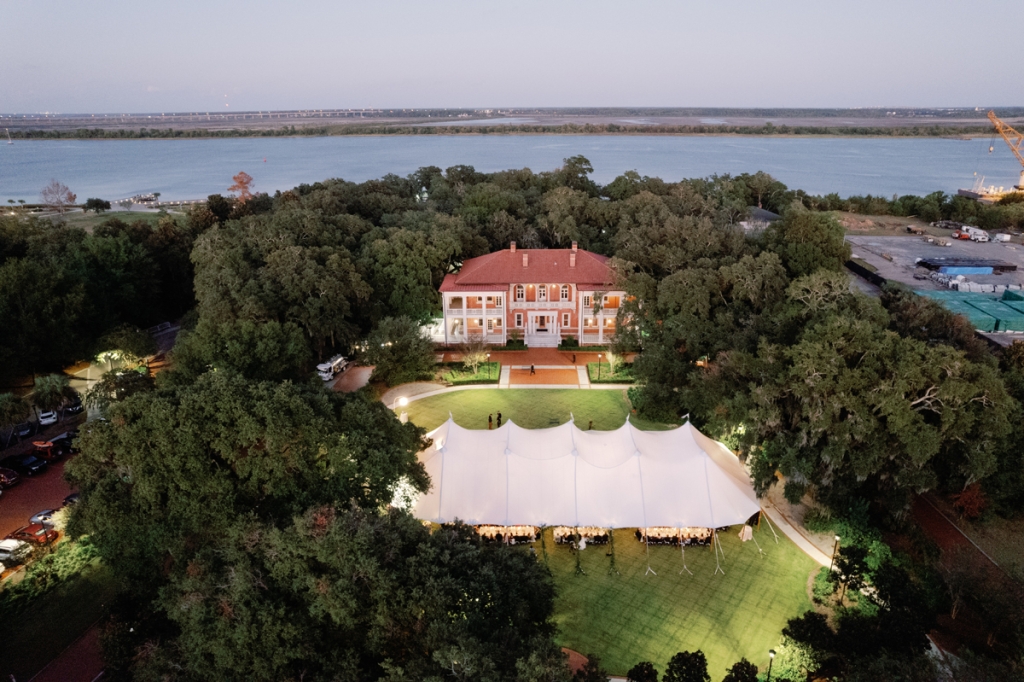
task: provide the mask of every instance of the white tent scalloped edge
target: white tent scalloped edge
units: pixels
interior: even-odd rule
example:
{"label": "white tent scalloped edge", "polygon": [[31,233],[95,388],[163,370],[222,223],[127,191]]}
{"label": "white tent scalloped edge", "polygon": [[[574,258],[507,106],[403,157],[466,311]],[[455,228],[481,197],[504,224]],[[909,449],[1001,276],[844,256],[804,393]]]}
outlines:
{"label": "white tent scalloped edge", "polygon": [[548,429],[525,429],[509,421],[495,430],[473,430],[460,427],[451,418],[426,436],[434,442],[418,456],[433,483],[429,491],[415,499],[412,511],[417,518],[443,524],[458,519],[468,524],[596,526],[606,528],[687,527],[717,528],[743,523],[761,509],[745,467],[726,446],[702,434],[689,423],[668,431],[643,431],[628,422],[614,431],[582,431],[571,422]]}

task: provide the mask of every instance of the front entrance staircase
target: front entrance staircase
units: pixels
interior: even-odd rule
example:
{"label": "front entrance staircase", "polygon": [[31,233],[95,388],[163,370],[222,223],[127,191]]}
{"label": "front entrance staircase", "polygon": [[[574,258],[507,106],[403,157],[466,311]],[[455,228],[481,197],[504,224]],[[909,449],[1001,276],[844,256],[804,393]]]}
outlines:
{"label": "front entrance staircase", "polygon": [[549,333],[526,334],[524,341],[529,348],[546,348],[544,347],[554,348],[558,346],[560,342],[560,335]]}

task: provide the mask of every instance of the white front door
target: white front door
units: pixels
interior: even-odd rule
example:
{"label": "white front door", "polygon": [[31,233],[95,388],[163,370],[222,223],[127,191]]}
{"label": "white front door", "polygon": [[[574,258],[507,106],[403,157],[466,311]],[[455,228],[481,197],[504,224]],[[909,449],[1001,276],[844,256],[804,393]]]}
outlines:
{"label": "white front door", "polygon": [[557,318],[556,314],[547,313],[529,313],[529,333],[536,334],[556,334],[558,331]]}

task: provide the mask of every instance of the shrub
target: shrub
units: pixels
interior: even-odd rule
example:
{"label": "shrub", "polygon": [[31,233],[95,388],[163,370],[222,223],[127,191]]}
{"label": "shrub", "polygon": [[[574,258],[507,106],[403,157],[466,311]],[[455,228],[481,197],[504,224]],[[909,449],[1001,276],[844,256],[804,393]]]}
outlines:
{"label": "shrub", "polygon": [[825,603],[834,593],[834,585],[830,578],[830,572],[828,568],[823,565],[815,576],[812,588],[812,597],[815,602],[821,604]]}

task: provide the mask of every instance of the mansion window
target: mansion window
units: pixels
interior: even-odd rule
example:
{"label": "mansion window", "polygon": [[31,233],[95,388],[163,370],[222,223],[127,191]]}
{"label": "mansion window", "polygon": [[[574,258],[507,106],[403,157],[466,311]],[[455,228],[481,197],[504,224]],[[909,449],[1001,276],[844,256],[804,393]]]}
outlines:
{"label": "mansion window", "polygon": [[562,285],[560,291],[560,301],[569,301],[569,285]]}
{"label": "mansion window", "polygon": [[591,295],[584,295],[583,300],[583,306],[586,307],[591,307],[592,303],[592,299]]}
{"label": "mansion window", "polygon": [[566,312],[562,314],[562,326],[565,327],[569,327],[570,325],[570,313]]}
{"label": "mansion window", "polygon": [[489,306],[498,307],[502,307],[502,296],[486,296],[486,304]]}
{"label": "mansion window", "polygon": [[515,290],[515,301],[525,301],[525,287],[522,285],[516,285]]}
{"label": "mansion window", "polygon": [[537,301],[547,301],[547,285],[539,285],[537,291],[538,296]]}
{"label": "mansion window", "polygon": [[515,328],[523,328],[523,313],[515,313]]}

